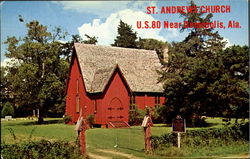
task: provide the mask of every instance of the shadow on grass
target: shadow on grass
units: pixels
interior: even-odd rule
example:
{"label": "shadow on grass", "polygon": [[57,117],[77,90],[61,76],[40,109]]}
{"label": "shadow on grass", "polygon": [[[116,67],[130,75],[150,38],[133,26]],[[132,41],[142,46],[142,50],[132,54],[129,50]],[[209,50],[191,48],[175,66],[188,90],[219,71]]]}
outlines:
{"label": "shadow on grass", "polygon": [[54,119],[52,120],[44,121],[43,124],[53,124],[64,123],[62,119]]}
{"label": "shadow on grass", "polygon": [[192,123],[186,123],[186,127],[189,128],[206,128],[213,127],[218,125],[222,125],[222,123],[213,123],[206,122],[197,124],[196,125],[195,127]]}
{"label": "shadow on grass", "polygon": [[[191,128],[199,127],[203,128],[201,127],[205,128],[212,127],[219,125],[221,125],[221,123],[212,123],[204,122],[206,123],[202,123],[202,125],[198,126],[193,126],[192,123],[186,123],[186,127]],[[152,127],[172,127],[172,124],[156,124]]]}
{"label": "shadow on grass", "polygon": [[155,124],[154,123],[153,127],[172,127],[172,124],[157,124],[159,123]]}
{"label": "shadow on grass", "polygon": [[204,127],[211,127],[219,125],[223,125],[220,123],[206,123],[208,124]]}
{"label": "shadow on grass", "polygon": [[46,125],[53,124],[64,123],[62,119],[54,119],[52,120],[46,120],[42,122],[44,123],[39,124],[38,121],[30,121],[32,120],[27,121],[15,122],[9,123],[6,125],[11,126],[25,126],[40,125]]}

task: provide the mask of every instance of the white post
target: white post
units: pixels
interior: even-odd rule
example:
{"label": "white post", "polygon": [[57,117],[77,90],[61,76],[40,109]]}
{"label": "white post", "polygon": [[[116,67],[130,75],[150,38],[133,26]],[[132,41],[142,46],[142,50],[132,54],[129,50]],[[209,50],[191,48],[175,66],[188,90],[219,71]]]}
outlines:
{"label": "white post", "polygon": [[40,112],[39,114],[39,109],[37,109],[37,116],[39,119]]}
{"label": "white post", "polygon": [[117,128],[114,128],[115,132],[115,138],[116,136],[115,140],[116,144],[115,142],[114,148],[117,148],[118,147],[118,143],[117,132]]}
{"label": "white post", "polygon": [[181,136],[179,132],[177,133],[178,135],[178,148],[180,148],[180,142]]}

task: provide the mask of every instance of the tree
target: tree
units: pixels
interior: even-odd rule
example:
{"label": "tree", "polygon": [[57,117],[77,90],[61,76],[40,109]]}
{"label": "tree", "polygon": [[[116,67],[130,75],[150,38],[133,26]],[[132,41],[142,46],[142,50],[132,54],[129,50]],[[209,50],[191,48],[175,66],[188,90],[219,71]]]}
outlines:
{"label": "tree", "polygon": [[[165,116],[169,120],[179,114],[186,118],[195,125],[197,121],[201,121],[201,116],[204,115],[211,115],[209,116],[221,115],[223,111],[228,110],[229,105],[243,105],[238,103],[241,95],[244,95],[244,101],[242,98],[241,103],[245,101],[244,105],[246,104],[245,97],[249,95],[246,91],[247,85],[243,84],[247,81],[240,82],[239,78],[235,78],[234,73],[239,74],[246,68],[248,56],[244,53],[244,59],[240,61],[243,57],[243,56],[235,53],[233,54],[237,60],[232,60],[230,56],[227,56],[227,49],[223,51],[225,44],[222,37],[212,28],[184,28],[184,25],[181,31],[188,30],[189,32],[188,36],[181,42],[173,43],[169,48],[169,56],[168,60],[164,65],[161,75],[160,81],[164,82],[164,87],[167,100],[166,104],[167,114]],[[199,23],[204,22],[208,23],[211,22],[212,14],[207,14],[205,17],[204,13],[190,12],[192,13],[182,13],[181,16],[185,21]],[[230,69],[227,69],[226,62],[228,60],[233,62],[230,67]],[[233,67],[242,70],[237,73],[239,71],[230,71]],[[241,87],[234,88],[236,83]],[[191,1],[190,5],[195,6],[194,2]],[[230,96],[225,98],[225,97],[229,92]],[[237,67],[244,65],[241,69]],[[236,98],[229,98],[233,96]]]}
{"label": "tree", "polygon": [[218,56],[221,61],[223,67],[219,71],[219,76],[218,80],[211,84],[208,88],[208,92],[217,98],[213,100],[215,100],[217,105],[224,105],[222,115],[229,117],[236,117],[236,123],[238,118],[249,118],[249,87],[248,83],[249,71],[249,46],[232,46],[218,53]]}
{"label": "tree", "polygon": [[84,40],[83,43],[88,44],[92,44],[97,45],[95,44],[99,41],[97,41],[98,38],[94,36],[95,37],[88,36],[90,35],[85,34],[85,35],[88,40]]}
{"label": "tree", "polygon": [[0,104],[2,109],[3,103],[6,103],[8,100],[8,94],[6,88],[8,82],[6,78],[6,72],[7,74],[6,69],[6,68],[2,66],[0,68],[0,81],[1,79],[0,86],[1,93],[0,96],[1,97]]}
{"label": "tree", "polygon": [[162,63],[164,60],[164,58],[168,58],[163,56],[166,56],[167,56],[167,52],[165,52],[165,55],[164,55],[164,51],[168,50],[169,44],[166,42],[161,41],[156,39],[145,39],[139,38],[139,41],[137,43],[137,48],[142,49],[150,50],[154,50],[156,51],[159,58]]}
{"label": "tree", "polygon": [[110,44],[113,46],[130,48],[134,48],[150,50],[155,50],[161,62],[164,63],[164,58],[168,58],[166,57],[164,57],[164,52],[166,53],[165,56],[167,56],[168,45],[170,45],[166,42],[165,42],[155,39],[149,38],[151,39],[144,39],[139,37],[139,39],[137,42],[137,33],[133,31],[132,27],[120,20],[120,23],[118,27],[118,35],[114,41],[115,41],[114,44]]}
{"label": "tree", "polygon": [[[186,54],[187,55],[192,57],[197,56],[202,58],[205,56],[209,56],[216,52],[221,50],[225,46],[226,42],[223,42],[223,37],[221,37],[218,33],[218,31],[212,31],[215,29],[211,27],[205,28],[207,27],[198,27],[200,26],[188,28],[183,25],[181,31],[182,32],[187,30],[189,33],[188,35],[181,44]],[[184,21],[188,22],[188,24],[197,24],[212,23],[212,17],[213,17],[212,13],[205,15],[205,13],[198,12],[194,9],[196,8],[200,8],[191,0],[190,5],[191,9],[192,8],[191,12],[186,12],[188,13],[182,12],[180,15],[180,17],[184,18],[183,22]]]}
{"label": "tree", "polygon": [[8,37],[5,43],[8,45],[7,51],[5,55],[9,58],[13,59],[17,62],[12,65],[7,67],[7,73],[6,77],[11,83],[7,86],[8,92],[10,92],[15,100],[16,107],[26,107],[27,110],[38,109],[40,110],[40,115],[38,120],[38,124],[43,122],[43,118],[46,114],[48,110],[60,105],[64,105],[64,94],[65,80],[67,76],[67,71],[69,65],[64,55],[65,45],[58,41],[65,37],[66,33],[62,32],[61,28],[56,28],[53,32],[49,32],[46,26],[42,25],[37,21],[32,21],[26,24],[27,30],[28,31],[26,36],[22,38],[17,39],[16,37]]}
{"label": "tree", "polygon": [[82,43],[84,42],[82,38],[78,35],[76,34],[77,35],[72,35],[72,39],[69,41],[63,44],[63,46],[61,52],[62,55],[66,57],[65,58],[68,63],[70,63],[70,59],[73,53],[74,47],[74,43]]}
{"label": "tree", "polygon": [[137,41],[136,43],[137,37],[137,33],[135,32],[133,32],[132,27],[125,23],[121,20],[120,19],[120,23],[118,27],[118,35],[114,41],[114,44],[110,44],[113,46],[129,48],[136,48],[137,46]]}
{"label": "tree", "polygon": [[90,37],[89,35],[85,34],[85,35],[87,38],[87,40],[83,40],[80,36],[80,35],[75,34],[77,35],[72,35],[72,36],[71,40],[61,45],[63,45],[61,52],[61,53],[65,58],[68,63],[70,63],[70,59],[73,53],[74,47],[74,43],[79,43],[92,44],[97,45],[95,44],[99,41],[97,41],[97,37],[93,36],[95,37]]}
{"label": "tree", "polygon": [[9,116],[14,116],[14,109],[12,105],[10,104],[12,103],[6,102],[3,106],[3,108],[1,112],[2,117]]}

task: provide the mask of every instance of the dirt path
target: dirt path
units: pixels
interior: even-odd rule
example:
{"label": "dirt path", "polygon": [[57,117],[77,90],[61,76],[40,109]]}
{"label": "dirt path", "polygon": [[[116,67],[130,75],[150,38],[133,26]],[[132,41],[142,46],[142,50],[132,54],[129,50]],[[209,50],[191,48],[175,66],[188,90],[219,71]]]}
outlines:
{"label": "dirt path", "polygon": [[92,153],[88,153],[88,156],[92,159],[112,159],[112,158],[98,155]]}
{"label": "dirt path", "polygon": [[249,154],[245,154],[243,155],[235,155],[224,157],[221,158],[250,158]]}
{"label": "dirt path", "polygon": [[[138,157],[137,157],[131,154],[129,154],[125,153],[112,150],[104,149],[96,149],[96,151],[101,152],[108,154],[117,156],[121,156],[129,159],[143,159]],[[112,158],[104,156],[97,155],[92,153],[88,153],[88,155],[90,158],[97,159],[112,159]]]}
{"label": "dirt path", "polygon": [[[92,159],[112,159],[112,157],[108,157],[106,156],[110,155],[118,157],[121,156],[119,157],[124,157],[130,159],[142,159],[142,158],[134,156],[133,154],[128,154],[126,153],[113,150],[105,149],[96,149],[96,151],[104,153],[105,155],[102,156],[91,153],[88,153],[88,156]],[[244,154],[240,155],[232,155],[224,157],[213,157],[215,156],[205,157],[206,158],[236,158],[234,159],[241,158],[250,158],[249,154]],[[184,157],[165,157],[168,158],[186,158]]]}
{"label": "dirt path", "polygon": [[125,153],[112,150],[102,149],[97,149],[97,151],[111,154],[116,155],[117,155],[129,158],[130,159],[143,159],[138,157],[137,157],[131,154],[129,154]]}

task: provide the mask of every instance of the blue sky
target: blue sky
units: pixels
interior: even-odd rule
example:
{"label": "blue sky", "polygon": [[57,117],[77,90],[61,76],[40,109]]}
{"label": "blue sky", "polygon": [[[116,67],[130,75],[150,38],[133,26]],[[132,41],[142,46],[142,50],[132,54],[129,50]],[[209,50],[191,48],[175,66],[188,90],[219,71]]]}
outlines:
{"label": "blue sky", "polygon": [[[112,43],[117,33],[117,26],[120,19],[131,25],[141,38],[155,38],[161,40],[170,42],[183,40],[187,33],[180,33],[178,29],[136,29],[136,20],[146,20],[150,21],[157,20],[163,21],[166,20],[174,22],[181,22],[182,20],[178,14],[146,14],[146,6],[156,6],[159,11],[162,6],[185,6],[188,4],[188,0],[166,0],[164,1],[122,1],[118,2],[114,1],[63,1],[59,2],[55,1],[13,1],[1,2],[1,42],[4,42],[8,36],[23,37],[26,33],[25,24],[18,21],[18,15],[22,15],[25,21],[38,20],[41,24],[46,25],[51,29],[56,26],[60,26],[71,35],[76,34],[80,34],[84,39],[84,34],[98,37],[98,45],[108,45]],[[196,5],[231,5],[231,13],[218,13],[214,14],[213,20],[223,21],[226,25],[229,20],[239,21],[241,25],[241,28],[234,29],[230,28],[222,29],[217,29],[222,37],[228,40],[230,45],[248,45],[248,0],[195,0]],[[7,59],[4,55],[6,47],[5,45],[1,44],[1,62]],[[70,35],[69,37],[64,40],[70,40]]]}

